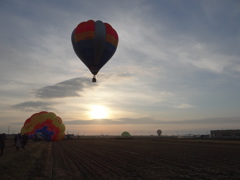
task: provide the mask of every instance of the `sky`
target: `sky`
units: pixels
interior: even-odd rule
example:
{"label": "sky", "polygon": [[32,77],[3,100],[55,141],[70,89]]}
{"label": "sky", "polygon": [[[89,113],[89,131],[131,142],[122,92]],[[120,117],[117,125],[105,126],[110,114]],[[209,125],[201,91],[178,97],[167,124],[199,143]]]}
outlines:
{"label": "sky", "polygon": [[[0,0],[0,132],[19,133],[24,123],[32,114],[43,111],[53,112],[62,119],[66,127],[66,132],[81,135],[117,135],[127,130],[131,135],[157,135],[157,130],[161,128],[163,135],[182,134],[208,134],[210,130],[221,129],[240,129],[240,0],[203,0],[199,1],[187,0],[95,0],[88,1],[78,0]],[[91,83],[92,75],[85,65],[79,59],[72,48],[71,37],[72,32],[79,23],[91,19],[109,23],[117,31],[119,38],[117,50],[113,56],[98,74],[96,83]],[[94,109],[101,109],[99,113]]]}

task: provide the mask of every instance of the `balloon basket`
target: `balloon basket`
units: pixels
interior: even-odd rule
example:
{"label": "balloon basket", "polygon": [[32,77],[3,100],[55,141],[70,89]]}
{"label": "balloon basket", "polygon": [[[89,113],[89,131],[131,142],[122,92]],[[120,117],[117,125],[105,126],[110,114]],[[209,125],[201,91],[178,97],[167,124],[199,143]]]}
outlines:
{"label": "balloon basket", "polygon": [[94,76],[92,79],[92,82],[96,82],[96,78]]}

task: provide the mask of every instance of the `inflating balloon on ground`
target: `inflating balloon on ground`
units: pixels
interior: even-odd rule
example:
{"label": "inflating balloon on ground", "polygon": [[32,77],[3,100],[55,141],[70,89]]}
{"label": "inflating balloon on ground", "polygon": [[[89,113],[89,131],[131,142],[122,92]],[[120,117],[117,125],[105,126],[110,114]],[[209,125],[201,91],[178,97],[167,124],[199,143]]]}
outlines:
{"label": "inflating balloon on ground", "polygon": [[91,20],[89,20],[85,22],[82,22],[73,30],[71,38],[72,42],[73,48],[76,54],[80,59],[88,68],[94,76],[93,77],[92,82],[96,82],[96,80],[95,76],[102,67],[108,62],[115,52],[117,48],[118,42],[118,35],[111,25],[107,23],[103,23],[103,22],[99,20],[95,21]]}
{"label": "inflating balloon on ground", "polygon": [[43,112],[36,113],[26,120],[21,130],[21,134],[27,134],[31,140],[32,139],[36,138],[36,136],[41,135],[41,136],[44,140],[53,141],[60,140],[64,138],[65,134],[65,126],[62,121],[63,120],[54,113],[52,112],[41,111]]}
{"label": "inflating balloon on ground", "polygon": [[129,132],[125,131],[121,133],[121,136],[124,137],[130,137],[131,136]]}

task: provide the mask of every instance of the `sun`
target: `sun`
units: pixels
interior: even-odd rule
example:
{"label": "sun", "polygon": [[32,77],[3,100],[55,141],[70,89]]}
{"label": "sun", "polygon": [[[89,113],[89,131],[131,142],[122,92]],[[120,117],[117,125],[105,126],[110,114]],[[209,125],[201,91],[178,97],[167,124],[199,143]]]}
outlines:
{"label": "sun", "polygon": [[106,107],[98,105],[95,105],[91,107],[90,115],[92,119],[103,119],[108,117],[108,109]]}

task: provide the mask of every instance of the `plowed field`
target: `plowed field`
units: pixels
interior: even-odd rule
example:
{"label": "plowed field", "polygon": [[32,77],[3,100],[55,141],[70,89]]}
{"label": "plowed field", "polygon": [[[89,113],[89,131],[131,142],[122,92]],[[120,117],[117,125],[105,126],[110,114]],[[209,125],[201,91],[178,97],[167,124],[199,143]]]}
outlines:
{"label": "plowed field", "polygon": [[[113,139],[115,138],[82,138],[75,140],[65,140],[51,143],[37,142],[32,142],[28,145],[27,150],[12,154],[6,150],[4,156],[0,158],[0,180],[2,176],[9,179],[36,179],[69,180],[73,179],[94,180],[96,179],[101,180],[134,180],[140,179],[145,180],[168,179],[240,179],[240,145],[238,141],[202,141],[196,140],[192,141],[168,140],[153,138]],[[4,166],[1,160],[10,165],[13,164],[16,168],[24,156],[29,159],[34,158],[29,163],[33,163],[31,167],[27,166],[25,170],[22,166],[22,172],[17,176],[13,177],[13,172],[17,173],[17,169],[11,171],[11,167]],[[5,170],[8,174],[8,176],[3,171]]]}

